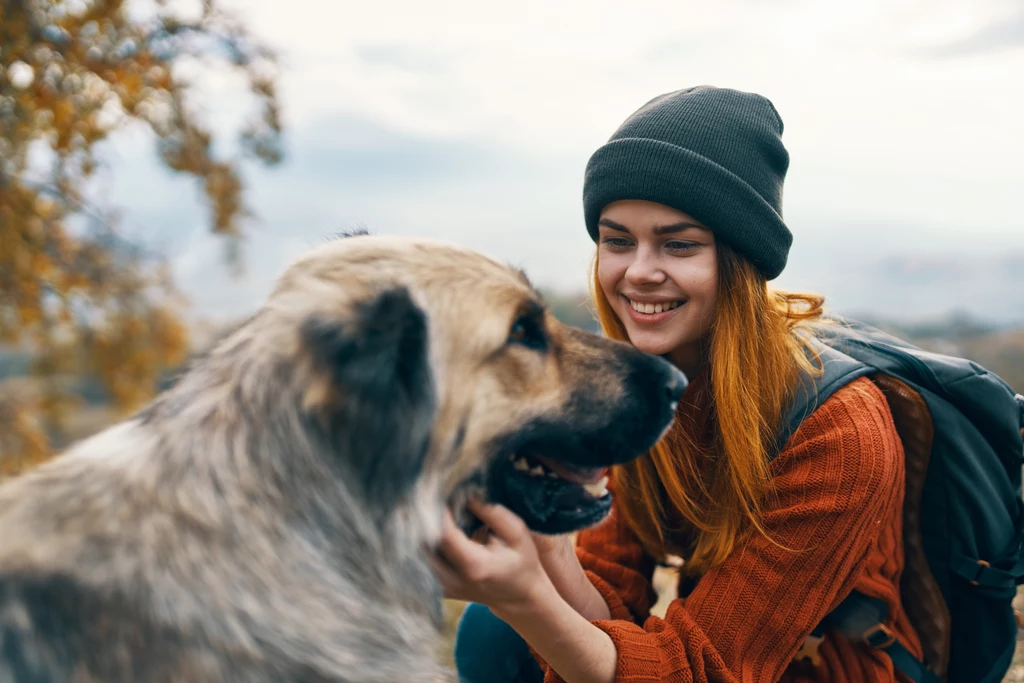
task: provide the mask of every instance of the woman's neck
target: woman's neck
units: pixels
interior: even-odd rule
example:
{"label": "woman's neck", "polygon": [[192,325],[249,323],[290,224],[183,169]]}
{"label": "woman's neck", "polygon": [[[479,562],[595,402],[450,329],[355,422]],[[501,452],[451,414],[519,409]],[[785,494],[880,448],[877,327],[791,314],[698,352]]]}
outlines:
{"label": "woman's neck", "polygon": [[688,380],[692,380],[705,367],[708,357],[708,346],[703,339],[692,343],[680,346],[666,355],[667,359],[685,374]]}

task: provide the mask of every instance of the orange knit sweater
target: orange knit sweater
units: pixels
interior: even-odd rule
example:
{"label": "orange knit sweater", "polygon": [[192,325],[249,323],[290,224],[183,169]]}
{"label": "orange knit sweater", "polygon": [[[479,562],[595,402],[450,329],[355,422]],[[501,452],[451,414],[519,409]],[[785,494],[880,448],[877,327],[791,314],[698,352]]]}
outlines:
{"label": "orange knit sweater", "polygon": [[[862,644],[855,644],[828,630],[819,651],[822,661],[817,667],[791,661],[817,623],[853,589],[885,601],[890,609],[887,624],[913,654],[921,657],[920,643],[900,603],[898,586],[903,563],[902,543],[903,453],[886,400],[869,379],[858,379],[831,397],[802,424],[773,463],[774,497],[764,513],[764,527],[787,551],[754,534],[726,562],[699,578],[688,597],[673,600],[664,619],[648,615],[656,596],[651,583],[654,563],[615,511],[601,524],[578,535],[576,551],[589,578],[608,603],[613,620],[592,622],[612,637],[618,652],[616,681],[775,682],[884,683],[897,680],[887,656]],[[546,666],[546,683],[564,680]]]}

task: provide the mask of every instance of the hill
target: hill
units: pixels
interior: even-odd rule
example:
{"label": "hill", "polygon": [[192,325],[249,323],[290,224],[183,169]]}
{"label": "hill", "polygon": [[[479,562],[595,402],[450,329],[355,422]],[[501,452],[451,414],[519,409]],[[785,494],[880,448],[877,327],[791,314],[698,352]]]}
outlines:
{"label": "hill", "polygon": [[[980,319],[964,314],[957,314],[929,321],[910,324],[883,317],[860,316],[865,321],[931,351],[969,358],[1003,378],[1018,392],[1024,393],[1024,325],[1007,325]],[[77,412],[71,415],[65,433],[51,435],[56,446],[64,446],[97,430],[116,418],[109,408],[109,399],[98,379],[85,375],[74,375],[60,378],[60,385],[79,400]],[[39,395],[40,389],[36,380],[29,375],[32,361],[30,348],[0,348],[0,398],[19,394],[25,396]],[[588,295],[547,292],[545,298],[554,315],[563,322],[593,332],[599,331]],[[235,321],[223,323],[203,321],[196,324],[192,336],[195,352],[200,352],[234,327]],[[157,389],[165,389],[177,373],[177,369],[164,374]]]}

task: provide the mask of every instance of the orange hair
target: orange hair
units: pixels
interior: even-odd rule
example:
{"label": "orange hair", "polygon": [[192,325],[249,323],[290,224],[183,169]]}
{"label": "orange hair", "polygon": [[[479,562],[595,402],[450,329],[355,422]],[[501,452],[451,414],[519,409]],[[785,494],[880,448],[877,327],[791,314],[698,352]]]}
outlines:
{"label": "orange hair", "polygon": [[[652,556],[662,561],[669,554],[685,556],[684,572],[697,576],[727,559],[743,535],[751,530],[764,533],[761,523],[762,504],[769,491],[769,456],[778,424],[795,385],[798,368],[816,372],[803,337],[793,333],[800,323],[821,318],[824,297],[808,294],[790,293],[770,288],[765,279],[751,263],[720,242],[717,247],[719,276],[716,309],[707,344],[710,388],[704,398],[710,405],[700,406],[710,421],[710,443],[697,443],[677,419],[671,430],[652,450],[630,463],[612,469],[617,509]],[[598,261],[595,255],[591,292],[604,333],[610,338],[628,341],[625,329],[613,311],[597,279]]]}

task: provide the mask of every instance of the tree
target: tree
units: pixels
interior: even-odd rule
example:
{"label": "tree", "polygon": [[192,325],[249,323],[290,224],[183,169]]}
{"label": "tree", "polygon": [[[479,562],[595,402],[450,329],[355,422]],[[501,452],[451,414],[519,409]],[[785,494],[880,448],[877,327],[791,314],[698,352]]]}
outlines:
{"label": "tree", "polygon": [[[50,435],[59,433],[71,397],[59,379],[85,373],[100,378],[118,409],[128,411],[153,394],[160,373],[183,360],[187,347],[182,304],[162,258],[126,238],[118,227],[116,210],[95,193],[96,179],[112,172],[102,155],[102,143],[116,131],[130,125],[142,125],[154,134],[158,158],[168,169],[195,177],[208,201],[211,229],[222,237],[235,264],[247,217],[241,169],[248,162],[277,163],[281,157],[281,130],[275,84],[275,56],[214,0],[204,0],[194,8],[165,0],[0,0],[0,344],[31,349],[43,389],[32,396],[0,396],[0,473],[15,471],[49,455]],[[234,70],[246,77],[252,97],[251,119],[239,129],[238,152],[230,156],[215,153],[215,137],[195,106],[196,80],[185,75],[188,67]]]}

